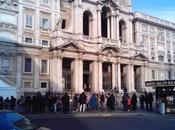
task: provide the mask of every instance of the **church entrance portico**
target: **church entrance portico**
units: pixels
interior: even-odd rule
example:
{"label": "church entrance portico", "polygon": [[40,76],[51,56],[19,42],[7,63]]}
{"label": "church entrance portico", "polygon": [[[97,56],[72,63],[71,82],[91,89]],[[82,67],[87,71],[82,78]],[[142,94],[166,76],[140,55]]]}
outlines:
{"label": "church entrance portico", "polygon": [[103,64],[102,62],[102,68],[103,82],[103,90],[107,91],[112,90],[113,86],[112,88],[112,63],[108,62],[104,62]]}
{"label": "church entrance portico", "polygon": [[84,62],[83,60],[83,87],[84,91],[90,92],[91,90],[92,92],[92,61],[85,60]]}
{"label": "church entrance portico", "polygon": [[63,72],[62,70],[63,74],[63,90],[67,91],[71,91],[73,89],[72,82],[73,73],[72,70],[73,68],[72,67],[73,59],[67,58],[63,58],[63,63],[62,61],[63,66],[62,64],[63,68]]}
{"label": "church entrance portico", "polygon": [[[120,68],[121,76],[121,89],[123,90],[125,88],[129,89],[127,87],[127,65],[125,64],[121,64],[121,70]],[[128,73],[129,73],[129,72],[128,71]]]}
{"label": "church entrance portico", "polygon": [[137,92],[141,91],[141,66],[135,65],[134,68],[134,88]]}

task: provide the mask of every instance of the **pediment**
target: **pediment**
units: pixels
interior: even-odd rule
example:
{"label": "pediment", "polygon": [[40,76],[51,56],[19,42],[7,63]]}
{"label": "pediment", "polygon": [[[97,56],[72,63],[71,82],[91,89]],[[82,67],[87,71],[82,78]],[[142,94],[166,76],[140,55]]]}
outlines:
{"label": "pediment", "polygon": [[59,49],[68,51],[81,52],[85,52],[85,49],[84,49],[75,43],[71,42],[72,43],[67,43],[62,45],[56,48]]}
{"label": "pediment", "polygon": [[148,57],[141,53],[137,53],[132,57],[136,60],[142,60],[143,61],[148,60]]}
{"label": "pediment", "polygon": [[100,53],[104,54],[102,55],[111,56],[120,56],[121,54],[120,49],[114,46],[104,46],[106,47],[102,47],[100,50]]}
{"label": "pediment", "polygon": [[115,8],[119,7],[119,1],[117,0],[101,0],[102,3],[107,5],[111,5],[110,6]]}

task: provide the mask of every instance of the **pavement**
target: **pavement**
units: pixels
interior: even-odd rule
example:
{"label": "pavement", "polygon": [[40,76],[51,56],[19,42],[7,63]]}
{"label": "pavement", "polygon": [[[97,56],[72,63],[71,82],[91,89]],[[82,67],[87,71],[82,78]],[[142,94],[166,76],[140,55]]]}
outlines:
{"label": "pavement", "polygon": [[115,111],[102,111],[86,112],[72,112],[65,114],[57,112],[53,113],[43,113],[27,114],[23,114],[26,116],[30,119],[36,119],[49,118],[47,119],[52,118],[79,118],[96,117],[121,117],[138,116],[150,117],[159,118],[167,118],[171,119],[171,117],[174,121],[175,117],[175,114],[168,114],[162,115],[158,113],[154,112],[140,111],[139,110],[135,111],[124,112],[124,111],[117,110]]}

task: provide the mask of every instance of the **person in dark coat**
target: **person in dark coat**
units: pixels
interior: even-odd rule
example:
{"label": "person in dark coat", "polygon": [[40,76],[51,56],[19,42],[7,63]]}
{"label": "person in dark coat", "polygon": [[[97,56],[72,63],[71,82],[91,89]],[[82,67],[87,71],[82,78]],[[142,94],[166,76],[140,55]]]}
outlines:
{"label": "person in dark coat", "polygon": [[73,108],[72,109],[73,111],[77,111],[78,109],[79,97],[79,95],[77,94],[75,94],[73,99],[72,104]]}
{"label": "person in dark coat", "polygon": [[132,110],[136,110],[137,108],[137,96],[135,92],[134,92],[131,99]]}
{"label": "person in dark coat", "polygon": [[16,97],[15,99],[12,95],[10,101],[10,109],[13,110],[15,109],[16,103]]}
{"label": "person in dark coat", "polygon": [[149,111],[153,111],[152,106],[153,100],[153,96],[151,92],[148,94],[148,99]]}
{"label": "person in dark coat", "polygon": [[61,99],[62,103],[63,107],[62,105],[63,109],[63,113],[68,113],[69,111],[69,107],[70,99],[68,93],[66,92]]}
{"label": "person in dark coat", "polygon": [[107,98],[107,102],[106,105],[109,111],[110,109],[110,97],[111,93],[108,93],[106,97]]}
{"label": "person in dark coat", "polygon": [[140,103],[140,107],[142,111],[144,108],[145,97],[143,93],[142,92],[139,98]]}
{"label": "person in dark coat", "polygon": [[10,101],[8,96],[4,101],[4,107],[5,109],[9,109]]}
{"label": "person in dark coat", "polygon": [[31,112],[31,96],[29,95],[25,97],[25,110],[27,113]]}
{"label": "person in dark coat", "polygon": [[147,112],[148,110],[148,101],[149,103],[148,99],[149,101],[148,97],[149,99],[147,91],[145,91],[145,102]]}
{"label": "person in dark coat", "polygon": [[127,92],[124,92],[123,96],[122,97],[123,110],[124,111],[126,111],[128,108],[128,97],[129,97]]}
{"label": "person in dark coat", "polygon": [[105,96],[103,92],[102,92],[100,96],[100,103],[101,109],[103,112],[104,108]]}
{"label": "person in dark coat", "polygon": [[80,106],[80,111],[83,112],[85,111],[85,109],[87,101],[87,97],[84,91],[82,94],[81,93],[79,98]]}
{"label": "person in dark coat", "polygon": [[115,110],[115,97],[113,93],[112,93],[109,98],[109,106],[110,110]]}
{"label": "person in dark coat", "polygon": [[4,97],[0,96],[0,110],[4,109],[3,108],[3,98]]}

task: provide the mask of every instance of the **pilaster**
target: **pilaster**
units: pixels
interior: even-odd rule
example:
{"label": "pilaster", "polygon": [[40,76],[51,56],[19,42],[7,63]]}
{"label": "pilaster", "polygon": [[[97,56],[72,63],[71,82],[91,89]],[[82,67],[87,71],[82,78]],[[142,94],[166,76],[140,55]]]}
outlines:
{"label": "pilaster", "polygon": [[135,33],[134,31],[135,35],[135,39],[136,41],[135,40],[137,46],[138,45],[140,44],[140,36],[139,32],[140,34],[139,28],[140,30],[140,25],[138,21],[137,21],[133,24],[135,24]]}
{"label": "pilaster", "polygon": [[40,87],[39,82],[40,68],[40,60],[38,56],[36,56],[34,60],[35,61],[34,64],[34,91],[37,90],[39,90],[39,85]]}
{"label": "pilaster", "polygon": [[17,57],[17,65],[16,63],[17,67],[17,68],[16,72],[17,70],[16,78],[16,82],[17,92],[17,96],[19,96],[22,92],[20,90],[22,86],[21,85],[22,81],[21,83],[22,75],[22,56],[18,54]]}
{"label": "pilaster", "polygon": [[39,27],[40,23],[40,11],[38,10],[36,10],[35,24],[34,27],[35,25],[34,29],[35,27],[35,44],[39,45],[40,41],[39,42],[40,36],[40,25]]}
{"label": "pilaster", "polygon": [[22,33],[23,27],[23,6],[20,4],[18,4],[19,8],[18,21],[18,43],[22,43],[23,41],[22,42],[23,35],[23,31]]}

